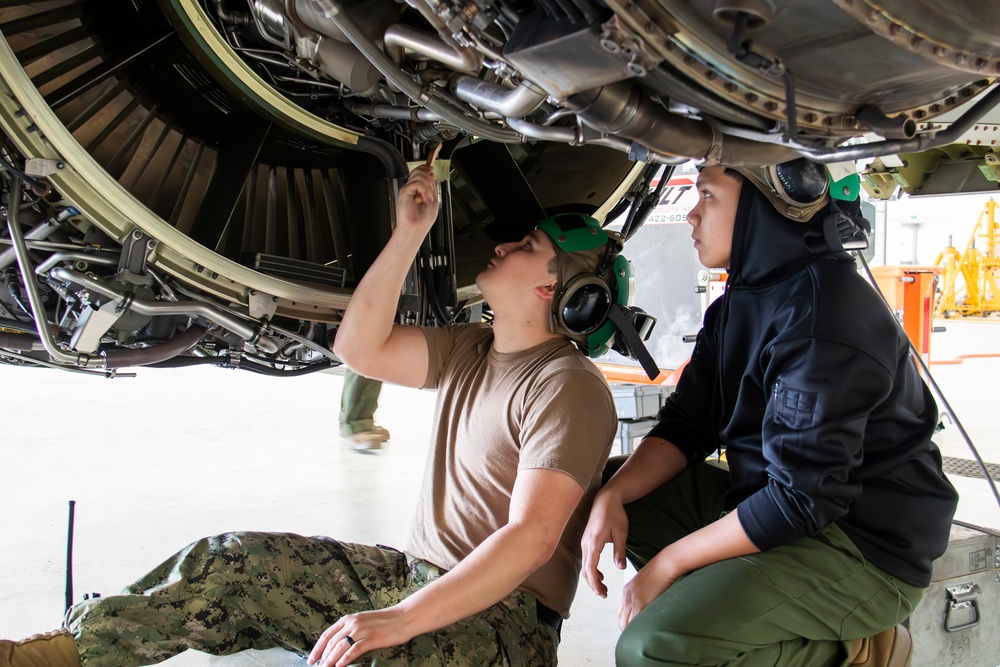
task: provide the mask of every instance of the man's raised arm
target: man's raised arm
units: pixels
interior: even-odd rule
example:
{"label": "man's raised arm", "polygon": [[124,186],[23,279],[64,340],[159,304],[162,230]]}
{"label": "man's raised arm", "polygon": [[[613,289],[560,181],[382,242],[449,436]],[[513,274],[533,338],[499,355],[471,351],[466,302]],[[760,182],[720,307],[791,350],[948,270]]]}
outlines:
{"label": "man's raised arm", "polygon": [[406,386],[418,387],[424,385],[428,364],[428,352],[423,334],[414,327],[394,325],[399,296],[406,274],[424,239],[437,217],[438,201],[432,167],[430,163],[416,168],[398,194],[396,226],[387,244],[355,289],[335,338],[334,353],[351,369],[362,375]]}

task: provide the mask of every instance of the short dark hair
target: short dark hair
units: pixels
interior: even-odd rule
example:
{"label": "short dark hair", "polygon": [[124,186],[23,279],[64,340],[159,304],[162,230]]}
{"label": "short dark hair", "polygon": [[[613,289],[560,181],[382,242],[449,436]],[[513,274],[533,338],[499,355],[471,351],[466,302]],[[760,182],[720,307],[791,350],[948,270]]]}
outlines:
{"label": "short dark hair", "polygon": [[745,177],[740,172],[735,169],[731,167],[724,167],[724,174],[728,177],[732,179],[741,183],[745,181]]}

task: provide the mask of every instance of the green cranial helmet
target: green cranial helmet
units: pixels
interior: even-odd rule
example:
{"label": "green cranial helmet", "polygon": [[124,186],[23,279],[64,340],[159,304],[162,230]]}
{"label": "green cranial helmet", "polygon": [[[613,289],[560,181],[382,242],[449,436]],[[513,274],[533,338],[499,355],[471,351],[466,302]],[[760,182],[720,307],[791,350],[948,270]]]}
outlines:
{"label": "green cranial helmet", "polygon": [[556,247],[557,273],[556,293],[553,299],[550,322],[552,331],[568,336],[590,357],[601,356],[607,352],[617,327],[609,317],[613,306],[629,307],[632,296],[633,285],[631,264],[620,254],[622,247],[621,236],[616,232],[604,230],[596,219],[580,213],[563,213],[542,220],[536,228],[549,236]]}

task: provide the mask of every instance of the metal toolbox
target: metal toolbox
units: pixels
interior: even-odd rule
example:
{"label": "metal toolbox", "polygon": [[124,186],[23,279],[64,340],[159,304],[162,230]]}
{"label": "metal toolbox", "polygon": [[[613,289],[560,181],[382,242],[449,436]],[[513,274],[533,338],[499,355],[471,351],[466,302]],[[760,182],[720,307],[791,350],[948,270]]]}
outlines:
{"label": "metal toolbox", "polygon": [[616,384],[611,386],[612,393],[618,418],[622,420],[631,420],[655,417],[660,405],[660,385],[636,384]]}
{"label": "metal toolbox", "polygon": [[946,553],[934,562],[931,584],[909,619],[908,624],[913,641],[913,656],[910,667],[942,667],[952,665],[964,667],[1000,667],[1000,532],[953,524]]}
{"label": "metal toolbox", "polygon": [[631,454],[642,439],[652,428],[657,423],[657,419],[641,419],[639,420],[620,420],[617,438],[612,451],[612,455],[625,454]]}

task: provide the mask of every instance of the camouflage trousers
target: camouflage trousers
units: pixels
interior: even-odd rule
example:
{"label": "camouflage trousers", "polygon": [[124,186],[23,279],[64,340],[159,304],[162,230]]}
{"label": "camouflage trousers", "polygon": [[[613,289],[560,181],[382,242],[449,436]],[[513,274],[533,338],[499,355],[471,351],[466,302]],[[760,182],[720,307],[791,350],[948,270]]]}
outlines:
{"label": "camouflage trousers", "polygon": [[[344,543],[329,538],[273,533],[229,533],[199,540],[179,552],[118,595],[85,601],[68,610],[63,626],[73,634],[84,667],[129,667],[154,664],[190,648],[216,655],[279,647],[307,656],[321,633],[343,615],[392,606],[443,574],[442,569],[391,548]],[[484,611],[432,633],[417,636],[404,645],[367,653],[359,664],[381,667],[403,665],[484,667],[489,666],[528,667],[555,665],[558,639],[554,630],[537,620],[535,596],[517,591]]]}

